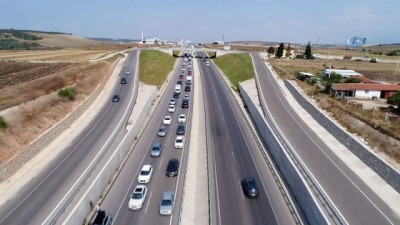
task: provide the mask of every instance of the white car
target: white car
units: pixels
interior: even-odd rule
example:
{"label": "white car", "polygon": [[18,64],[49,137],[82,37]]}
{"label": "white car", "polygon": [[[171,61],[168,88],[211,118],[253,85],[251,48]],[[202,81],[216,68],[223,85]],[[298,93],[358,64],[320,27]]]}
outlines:
{"label": "white car", "polygon": [[132,210],[139,210],[141,209],[146,198],[147,192],[147,187],[144,185],[137,185],[134,190],[131,196],[128,204],[128,208]]}
{"label": "white car", "polygon": [[184,114],[180,114],[178,118],[178,123],[185,123],[186,121],[186,115]]}
{"label": "white car", "polygon": [[168,115],[169,116],[165,116],[163,120],[163,124],[166,125],[170,125],[172,120],[172,117]]}
{"label": "white car", "polygon": [[178,149],[182,149],[184,146],[185,139],[184,136],[177,136],[175,142],[175,148]]}
{"label": "white car", "polygon": [[141,183],[149,183],[153,172],[153,167],[150,165],[147,164],[143,166],[139,174],[138,178],[138,182]]}
{"label": "white car", "polygon": [[175,105],[169,105],[168,112],[172,113],[175,112]]}

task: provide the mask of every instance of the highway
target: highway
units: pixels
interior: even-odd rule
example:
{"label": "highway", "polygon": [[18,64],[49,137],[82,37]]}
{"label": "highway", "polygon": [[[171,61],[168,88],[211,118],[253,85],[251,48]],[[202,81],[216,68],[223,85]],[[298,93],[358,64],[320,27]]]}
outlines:
{"label": "highway", "polygon": [[[212,219],[216,220],[213,224],[228,224],[232,225],[236,224],[240,225],[245,224],[293,224],[293,218],[289,213],[278,191],[275,183],[261,154],[257,144],[241,113],[238,105],[227,85],[213,63],[207,66],[199,59],[201,73],[203,81],[203,86],[206,112],[207,144],[208,151],[211,156],[210,169],[210,173],[214,180],[215,186],[210,186],[210,191],[215,193],[216,199],[215,199],[216,211],[212,211]],[[249,199],[244,196],[239,182],[246,177],[254,177],[258,182],[260,193],[257,199]],[[215,200],[211,197],[211,201]]]}
{"label": "highway", "polygon": [[[182,192],[190,137],[191,113],[194,99],[190,99],[189,108],[181,109],[181,105],[184,95],[188,94],[192,97],[194,87],[194,83],[190,92],[185,92],[184,90],[187,73],[187,65],[183,79],[179,79],[179,75],[182,67],[183,59],[180,58],[175,70],[161,99],[159,104],[152,115],[149,122],[139,140],[114,183],[112,187],[107,194],[101,206],[101,208],[109,212],[114,216],[114,220],[113,224],[178,224],[180,213]],[[138,183],[137,179],[140,170],[144,164],[149,164],[153,166],[154,170],[153,174],[149,183],[145,184],[148,189],[147,197],[141,211],[133,211],[128,208],[128,204],[131,194]],[[162,195],[164,191],[171,191],[175,192],[175,208],[172,216],[161,216],[159,213],[159,205],[161,201]],[[178,123],[178,116],[182,113],[186,115],[186,120],[185,145],[183,149],[174,149],[174,143],[177,135],[176,130]],[[178,79],[183,81],[182,90],[177,102],[175,112],[171,113],[167,111],[171,97],[173,96],[175,86]],[[179,158],[180,164],[178,176],[174,177],[166,177],[165,172],[168,160],[172,158]],[[165,115],[172,115],[172,124],[167,126],[167,133],[165,137],[158,137],[157,133],[161,125]],[[150,156],[150,150],[155,142],[162,143],[163,149],[160,157],[154,158]],[[193,80],[193,83],[197,81]]]}
{"label": "highway", "polygon": [[[132,107],[136,98],[134,91],[134,78],[138,54],[139,50],[135,50],[130,53],[116,82],[115,88],[113,93],[118,93],[121,97],[120,102],[112,102],[110,97],[109,100],[99,112],[97,116],[88,126],[81,135],[77,138],[63,151],[42,170],[38,176],[30,180],[28,184],[21,189],[16,197],[11,199],[1,206],[0,211],[0,225],[43,224],[48,224],[53,222],[49,216],[54,209],[59,209],[64,205],[58,205],[74,184],[77,179],[99,153],[101,149],[106,149],[103,154],[105,158],[113,149],[115,142],[112,142],[120,135],[124,135],[124,130],[120,132],[115,129],[119,123],[126,123],[126,118],[122,121],[123,115],[132,109],[128,107],[130,101]],[[122,76],[127,78],[128,83],[123,85],[119,83]],[[131,70],[131,75],[125,75],[125,70]]]}
{"label": "highway", "polygon": [[255,68],[260,81],[263,98],[274,120],[285,137],[304,163],[334,204],[339,212],[344,217],[347,224],[361,225],[372,224],[370,225],[396,224],[400,224],[400,220],[393,215],[390,208],[355,175],[332,151],[335,147],[326,145],[304,122],[296,113],[287,101],[283,92],[261,58],[258,53],[252,53],[251,55],[255,64]]}

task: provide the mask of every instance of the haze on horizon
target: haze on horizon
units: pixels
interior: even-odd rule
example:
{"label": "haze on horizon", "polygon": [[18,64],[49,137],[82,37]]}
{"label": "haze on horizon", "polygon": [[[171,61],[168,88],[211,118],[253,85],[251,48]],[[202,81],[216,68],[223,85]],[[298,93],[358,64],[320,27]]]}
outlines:
{"label": "haze on horizon", "polygon": [[141,39],[141,31],[148,37],[155,37],[165,40],[176,41],[182,37],[193,42],[208,42],[222,40],[223,35],[225,41],[238,41],[243,40],[303,43],[339,44],[344,43],[350,38],[356,35],[362,35],[368,38],[366,44],[377,44],[400,43],[400,18],[397,13],[400,8],[400,1],[396,0],[379,1],[375,0],[354,0],[350,1],[340,0],[329,2],[313,0],[307,1],[292,1],[288,0],[274,1],[252,0],[246,1],[230,0],[192,2],[179,0],[173,1],[148,1],[122,0],[108,1],[104,0],[68,1],[53,1],[47,0],[33,1],[11,0],[0,0],[0,28],[8,28],[65,32],[84,37]]}

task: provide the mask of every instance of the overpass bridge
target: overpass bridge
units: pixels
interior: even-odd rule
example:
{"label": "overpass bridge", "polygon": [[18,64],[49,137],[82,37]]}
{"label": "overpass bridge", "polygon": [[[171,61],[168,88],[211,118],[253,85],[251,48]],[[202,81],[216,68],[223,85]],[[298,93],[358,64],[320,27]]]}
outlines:
{"label": "overpass bridge", "polygon": [[214,49],[204,48],[155,48],[158,50],[166,53],[170,55],[174,56],[174,52],[179,52],[180,55],[183,55],[186,51],[189,55],[190,54],[195,57],[197,52],[201,51],[206,53],[215,52],[215,57],[219,57],[226,54],[237,53],[243,53],[243,51],[229,50]]}

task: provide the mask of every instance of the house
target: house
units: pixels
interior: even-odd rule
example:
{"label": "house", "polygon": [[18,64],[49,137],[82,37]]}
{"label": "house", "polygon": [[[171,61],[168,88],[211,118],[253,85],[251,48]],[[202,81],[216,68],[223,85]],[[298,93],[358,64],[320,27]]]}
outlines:
{"label": "house", "polygon": [[333,83],[331,87],[330,94],[336,96],[342,96],[353,97],[363,99],[374,99],[381,98],[386,99],[398,92],[400,92],[400,85],[390,84],[366,83]]}
{"label": "house", "polygon": [[354,71],[355,70],[347,70],[331,69],[325,69],[324,68],[323,73],[324,78],[328,79],[332,73],[340,74],[343,78],[348,78],[352,76],[361,76],[363,75],[359,73]]}

